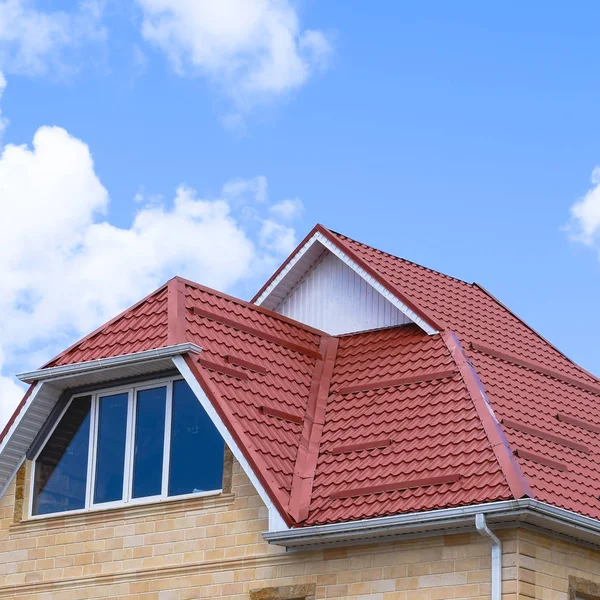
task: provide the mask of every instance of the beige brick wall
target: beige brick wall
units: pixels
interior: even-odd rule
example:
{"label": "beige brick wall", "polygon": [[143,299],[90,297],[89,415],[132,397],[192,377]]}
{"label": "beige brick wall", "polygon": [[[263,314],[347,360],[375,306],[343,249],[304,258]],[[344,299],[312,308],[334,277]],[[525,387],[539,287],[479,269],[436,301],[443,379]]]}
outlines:
{"label": "beige brick wall", "polygon": [[[15,498],[22,496],[14,481],[0,503],[0,598],[73,600],[83,598],[122,598],[127,600],[221,598],[250,600],[250,590],[266,587],[316,584],[316,599],[377,600],[489,599],[490,551],[487,542],[475,533],[403,541],[369,546],[291,553],[265,543],[261,534],[267,527],[267,510],[238,464],[234,464],[232,493],[218,497],[175,501],[75,515],[34,520],[15,518]],[[504,546],[503,571],[505,599],[521,597],[564,599],[564,578],[573,566],[581,576],[598,572],[599,557],[581,549],[576,556],[585,556],[590,565],[568,559],[569,551],[564,545],[550,546],[524,532],[502,531]],[[546,573],[564,562],[560,576]],[[541,569],[531,583],[531,566]],[[540,595],[522,595],[540,589]],[[25,480],[25,497],[29,486]]]}
{"label": "beige brick wall", "polygon": [[520,530],[517,535],[518,567],[518,587],[520,600],[532,599],[541,600],[570,600],[569,593],[569,578],[577,577],[588,582],[600,584],[600,551],[524,530]]}

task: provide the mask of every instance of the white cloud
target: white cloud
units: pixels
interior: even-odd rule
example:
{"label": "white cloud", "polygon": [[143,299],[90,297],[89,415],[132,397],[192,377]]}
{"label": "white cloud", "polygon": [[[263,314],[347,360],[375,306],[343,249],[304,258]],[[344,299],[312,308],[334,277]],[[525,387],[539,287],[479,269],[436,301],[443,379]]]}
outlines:
{"label": "white cloud", "polygon": [[104,0],[87,0],[80,2],[76,11],[72,13],[61,11],[45,12],[36,8],[32,0],[0,0],[0,68],[6,72],[33,75],[44,73],[50,70],[63,72],[69,68],[63,59],[65,50],[85,45],[90,42],[104,39],[105,32],[101,25],[104,5]]}
{"label": "white cloud", "polygon": [[[0,105],[0,149],[2,142],[2,137],[8,123],[8,120],[2,116],[2,111]],[[0,70],[0,100],[1,102],[4,91],[6,87],[6,80],[2,72]]]}
{"label": "white cloud", "polygon": [[596,166],[591,175],[591,180],[592,186],[585,195],[572,205],[570,210],[571,216],[570,220],[566,227],[572,239],[579,241],[589,246],[600,244],[600,167]]}
{"label": "white cloud", "polygon": [[[7,374],[32,368],[143,296],[173,275],[179,274],[220,289],[227,289],[246,279],[267,273],[295,243],[295,229],[279,224],[269,212],[266,177],[227,182],[216,198],[201,198],[188,186],[179,186],[172,202],[165,202],[155,196],[146,200],[142,193],[137,196],[136,212],[130,228],[117,227],[108,222],[110,203],[109,194],[98,178],[88,146],[59,127],[42,127],[35,134],[32,147],[7,145],[0,156],[0,282],[0,404],[5,411],[13,408],[20,396],[19,389]],[[0,412],[0,425],[6,415]]]}
{"label": "white cloud", "polygon": [[223,193],[229,197],[232,198],[238,199],[243,202],[248,196],[248,194],[260,203],[264,203],[267,199],[268,188],[266,176],[258,176],[247,180],[239,178],[226,183],[223,188]]}
{"label": "white cloud", "polygon": [[287,199],[271,206],[269,210],[273,216],[285,221],[291,220],[299,216],[303,212],[304,208],[302,201],[298,198]]}
{"label": "white cloud", "polygon": [[178,73],[199,73],[205,75],[246,109],[255,103],[290,91],[303,85],[314,72],[326,66],[332,47],[323,32],[313,30],[301,31],[298,15],[289,0],[136,0],[143,12],[142,34],[145,38],[165,52]]}
{"label": "white cloud", "polygon": [[290,253],[296,246],[296,237],[294,229],[272,220],[268,219],[263,221],[259,234],[259,241],[262,246],[269,249],[275,253],[286,255]]}

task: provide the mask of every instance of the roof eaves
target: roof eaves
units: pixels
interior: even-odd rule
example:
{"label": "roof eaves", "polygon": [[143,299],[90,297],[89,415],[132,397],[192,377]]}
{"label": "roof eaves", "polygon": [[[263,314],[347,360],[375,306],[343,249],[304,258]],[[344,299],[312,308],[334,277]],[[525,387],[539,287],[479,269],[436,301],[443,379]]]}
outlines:
{"label": "roof eaves", "polygon": [[18,417],[21,411],[26,404],[28,399],[32,393],[34,389],[38,382],[35,382],[30,384],[29,388],[27,390],[22,399],[14,411],[0,434],[0,443],[2,442]]}
{"label": "roof eaves", "polygon": [[466,356],[458,338],[452,331],[447,330],[442,333],[442,338],[457,366],[473,402],[484,429],[513,497],[517,500],[526,497],[534,499],[534,495],[513,454],[506,438],[488,400],[482,383],[473,367]]}
{"label": "roof eaves", "polygon": [[308,517],[315,475],[325,420],[326,407],[339,341],[337,337],[323,337],[320,346],[320,353],[323,359],[317,360],[312,380],[306,413],[304,418],[303,429],[295,465],[289,504],[289,512],[296,522],[300,523]]}

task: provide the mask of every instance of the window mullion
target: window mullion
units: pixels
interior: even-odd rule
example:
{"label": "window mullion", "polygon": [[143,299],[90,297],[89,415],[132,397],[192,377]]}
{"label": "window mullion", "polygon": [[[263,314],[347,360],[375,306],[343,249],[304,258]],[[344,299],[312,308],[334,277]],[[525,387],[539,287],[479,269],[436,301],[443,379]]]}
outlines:
{"label": "window mullion", "polygon": [[173,383],[171,380],[167,386],[167,396],[165,406],[166,413],[165,418],[164,444],[163,453],[162,489],[161,495],[164,497],[168,497],[168,485],[170,462],[170,450],[171,428],[172,415],[173,395]]}
{"label": "window mullion", "polygon": [[135,446],[134,433],[134,428],[136,409],[136,390],[132,388],[129,392],[126,431],[126,441],[125,456],[124,473],[123,496],[123,501],[126,503],[130,501],[132,496],[134,450]]}
{"label": "window mullion", "polygon": [[90,414],[90,430],[88,456],[88,467],[86,483],[86,498],[85,507],[90,508],[93,503],[93,493],[95,485],[95,479],[94,474],[95,470],[96,456],[97,424],[98,394],[92,395]]}

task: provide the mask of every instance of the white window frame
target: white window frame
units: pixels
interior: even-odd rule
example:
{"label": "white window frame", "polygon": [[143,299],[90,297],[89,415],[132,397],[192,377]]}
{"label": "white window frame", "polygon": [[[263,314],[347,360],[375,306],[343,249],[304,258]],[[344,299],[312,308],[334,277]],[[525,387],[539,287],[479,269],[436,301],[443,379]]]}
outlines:
{"label": "white window frame", "polygon": [[[92,391],[73,394],[48,433],[32,461],[32,466],[28,506],[29,519],[42,519],[55,516],[86,513],[122,507],[140,505],[222,494],[222,489],[211,490],[173,496],[168,496],[173,396],[173,386],[175,381],[186,381],[181,376],[148,381],[138,384],[109,387]],[[87,466],[85,508],[80,509],[33,515],[36,463],[51,437],[74,400],[83,397],[91,397],[90,420],[90,429]],[[160,495],[132,499],[134,444],[135,424],[137,405],[137,392],[158,387],[166,387],[166,399],[165,428],[163,454],[162,486]],[[97,458],[98,422],[100,398],[117,394],[128,393],[123,490],[122,500],[94,504],[93,500],[95,489],[95,474]]]}

